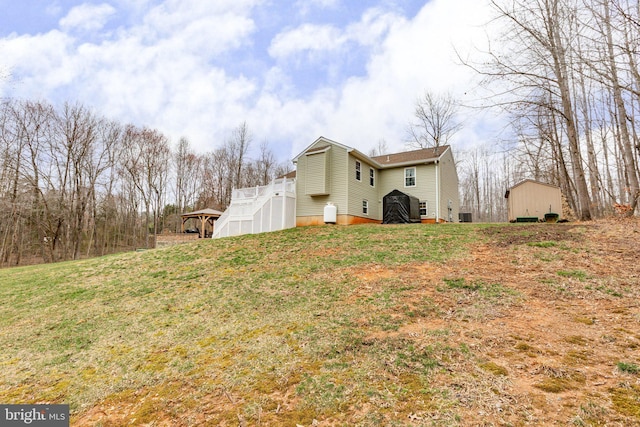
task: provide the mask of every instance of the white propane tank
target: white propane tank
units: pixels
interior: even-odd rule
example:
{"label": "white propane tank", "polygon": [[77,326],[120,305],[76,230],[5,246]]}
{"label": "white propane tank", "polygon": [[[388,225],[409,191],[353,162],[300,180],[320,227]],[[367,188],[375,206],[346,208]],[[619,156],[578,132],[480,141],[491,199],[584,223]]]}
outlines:
{"label": "white propane tank", "polygon": [[335,224],[337,220],[337,207],[331,203],[329,202],[324,208],[324,223],[329,224],[327,223]]}

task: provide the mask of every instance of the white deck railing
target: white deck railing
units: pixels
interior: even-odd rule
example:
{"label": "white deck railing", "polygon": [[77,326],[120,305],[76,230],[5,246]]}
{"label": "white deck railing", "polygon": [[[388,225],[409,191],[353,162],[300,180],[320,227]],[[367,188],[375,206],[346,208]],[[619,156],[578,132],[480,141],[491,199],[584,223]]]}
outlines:
{"label": "white deck railing", "polygon": [[272,231],[295,227],[295,180],[283,178],[275,180],[267,186],[262,186],[238,189],[233,190],[231,203],[221,217],[216,221],[212,238],[226,237],[235,235],[248,234]]}
{"label": "white deck railing", "polygon": [[295,180],[293,179],[280,178],[273,181],[268,185],[238,189],[232,190],[232,204],[234,201],[238,202],[246,200],[254,200],[265,195],[270,196],[276,193],[286,192],[295,193]]}

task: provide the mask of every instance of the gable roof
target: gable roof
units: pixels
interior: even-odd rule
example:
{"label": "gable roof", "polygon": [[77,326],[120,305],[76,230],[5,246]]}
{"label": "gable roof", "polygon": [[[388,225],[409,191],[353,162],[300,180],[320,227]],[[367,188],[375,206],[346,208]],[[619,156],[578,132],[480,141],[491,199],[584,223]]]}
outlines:
{"label": "gable roof", "polygon": [[[321,136],[317,139],[292,160],[295,164],[301,156],[318,152],[326,151],[331,144],[341,147],[354,156],[374,165],[379,169],[391,168],[403,166],[411,166],[426,163],[435,162],[451,147],[447,145],[431,148],[427,148],[385,155],[370,157],[351,147],[344,145]],[[328,145],[311,148],[320,141],[326,142]]]}
{"label": "gable roof", "polygon": [[[292,159],[293,163],[297,163],[298,159],[304,155],[309,153],[309,154],[326,150],[331,146],[329,145],[335,145],[349,151],[354,149],[344,145],[337,142],[321,136],[308,146],[299,154]],[[324,143],[328,144],[321,147],[311,148],[311,147],[321,141],[326,142]]]}
{"label": "gable roof", "polygon": [[397,153],[372,157],[370,158],[384,167],[395,167],[403,165],[410,165],[430,162],[439,159],[450,147],[447,145],[439,147],[427,148]]}
{"label": "gable roof", "polygon": [[522,185],[526,183],[532,183],[544,186],[546,186],[554,188],[560,188],[559,186],[538,181],[531,179],[526,179],[512,186],[511,189],[513,189]]}
{"label": "gable roof", "polygon": [[309,154],[325,152],[329,149],[330,149],[330,145],[325,145],[327,146],[322,146],[306,150],[305,153],[305,154]]}

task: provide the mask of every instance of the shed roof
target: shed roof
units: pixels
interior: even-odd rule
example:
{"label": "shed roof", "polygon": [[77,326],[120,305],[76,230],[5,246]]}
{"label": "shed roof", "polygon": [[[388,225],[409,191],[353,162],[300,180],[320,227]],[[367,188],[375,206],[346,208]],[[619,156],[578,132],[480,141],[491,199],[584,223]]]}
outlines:
{"label": "shed roof", "polygon": [[560,187],[556,185],[546,183],[531,179],[526,179],[514,185],[508,189],[507,190],[504,197],[508,199],[512,190],[527,183],[538,184],[536,185],[546,186],[552,188],[559,189]]}

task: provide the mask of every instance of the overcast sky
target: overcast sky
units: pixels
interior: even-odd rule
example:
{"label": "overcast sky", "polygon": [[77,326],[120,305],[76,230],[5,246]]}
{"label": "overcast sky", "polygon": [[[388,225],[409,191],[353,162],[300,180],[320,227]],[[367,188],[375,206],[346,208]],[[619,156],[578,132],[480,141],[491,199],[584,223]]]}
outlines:
{"label": "overcast sky", "polygon": [[[121,122],[156,128],[168,135],[174,144],[184,135],[199,152],[211,151],[229,138],[232,130],[245,120],[254,136],[255,146],[266,139],[281,160],[291,159],[321,135],[366,152],[384,138],[391,151],[403,151],[407,139],[406,126],[412,117],[415,101],[424,91],[451,92],[462,99],[472,96],[474,85],[471,70],[457,63],[454,46],[466,53],[472,44],[482,45],[485,39],[483,25],[491,16],[485,0],[113,0],[101,1],[52,0],[0,0],[0,70],[9,71],[9,78],[0,79],[0,98],[12,97],[47,101],[59,106],[66,101],[79,102],[105,116]],[[464,128],[452,142],[453,147],[479,144],[494,137],[495,129],[488,117],[464,113]]]}

